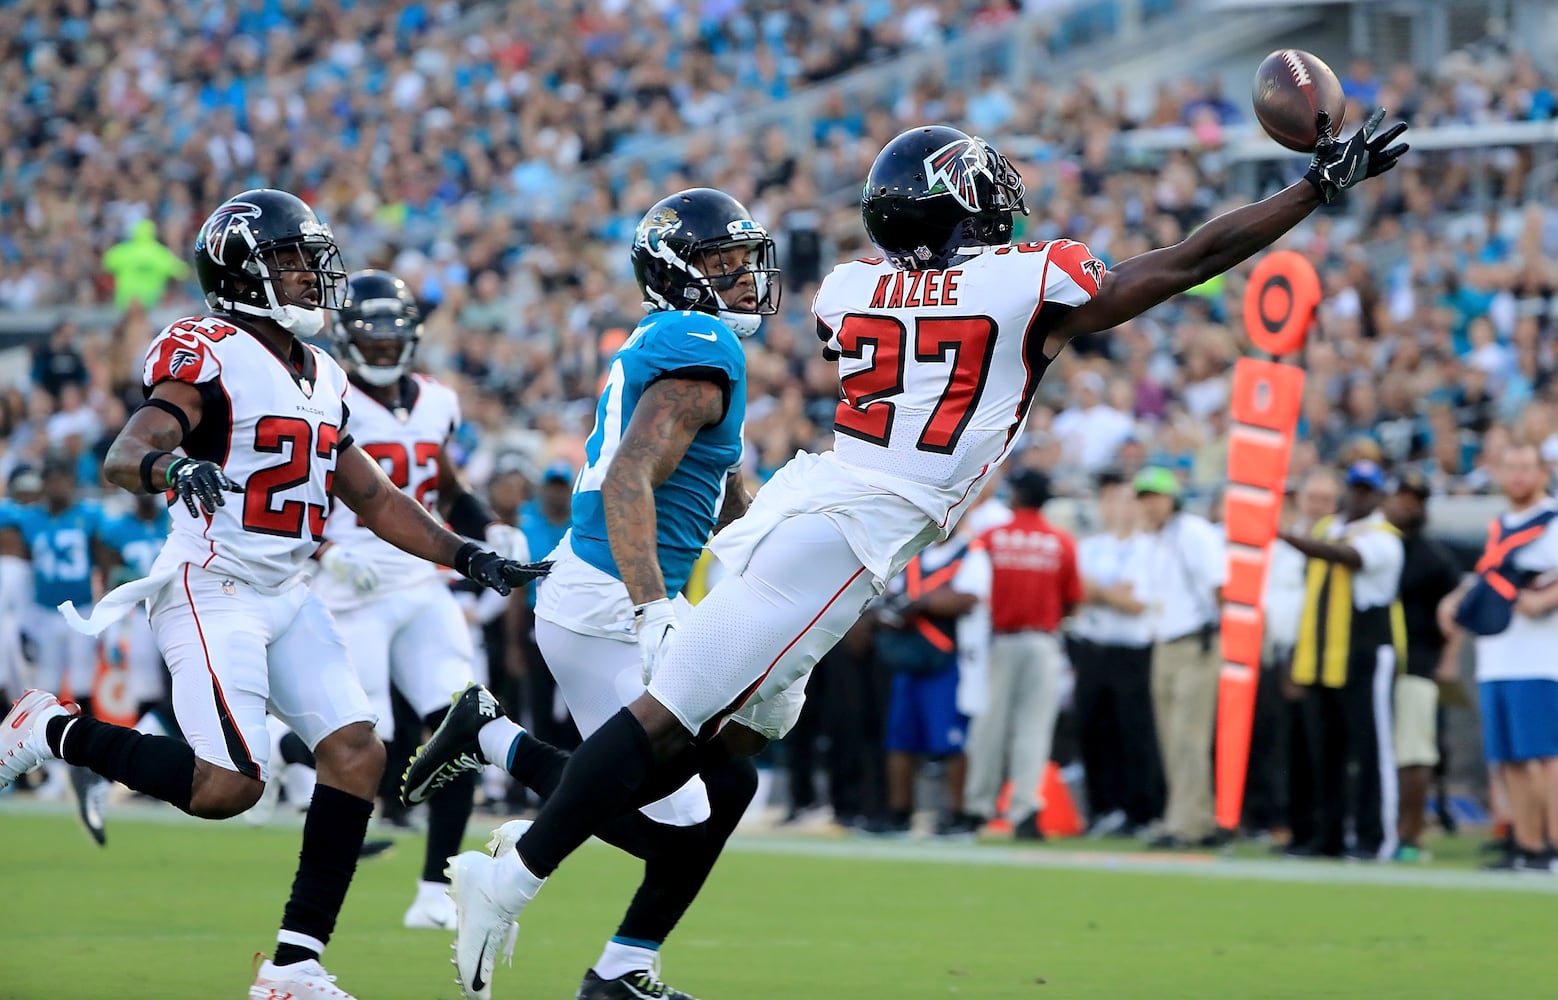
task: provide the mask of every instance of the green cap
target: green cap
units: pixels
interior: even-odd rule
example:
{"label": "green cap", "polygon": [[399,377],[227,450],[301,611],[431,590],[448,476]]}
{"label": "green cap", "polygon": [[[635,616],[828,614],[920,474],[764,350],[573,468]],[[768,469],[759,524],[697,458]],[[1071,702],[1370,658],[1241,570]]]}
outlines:
{"label": "green cap", "polygon": [[1148,466],[1139,471],[1133,481],[1134,491],[1138,494],[1159,494],[1177,498],[1181,492],[1180,482],[1171,470],[1162,467]]}

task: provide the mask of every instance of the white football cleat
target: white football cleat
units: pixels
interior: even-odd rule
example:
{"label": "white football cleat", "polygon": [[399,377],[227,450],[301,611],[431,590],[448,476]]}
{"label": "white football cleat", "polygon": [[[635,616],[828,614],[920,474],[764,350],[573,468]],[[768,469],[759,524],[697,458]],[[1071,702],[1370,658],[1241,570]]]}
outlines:
{"label": "white football cleat", "polygon": [[456,926],[456,908],[447,891],[448,887],[441,883],[419,882],[417,896],[403,917],[403,926],[408,929],[427,929],[454,930]]}
{"label": "white football cleat", "polygon": [[0,723],[0,790],[10,787],[19,777],[36,769],[46,761],[57,759],[46,743],[45,734],[47,722],[58,716],[79,714],[79,706],[63,706],[54,695],[44,691],[32,689],[25,692]]}
{"label": "white football cleat", "polygon": [[514,851],[519,840],[534,823],[530,820],[511,820],[495,829],[487,845],[488,851],[495,858],[499,858],[505,851]]}
{"label": "white football cleat", "polygon": [[279,967],[267,959],[259,965],[255,981],[248,993],[249,1000],[356,1000],[352,996],[334,985],[336,977],[327,973],[318,960],[310,960]]}
{"label": "white football cleat", "polygon": [[[490,1000],[492,974],[500,952],[506,964],[512,965],[512,956],[519,927],[514,920],[527,901],[522,899],[512,906],[500,901],[497,883],[500,861],[486,854],[470,850],[452,858],[445,873],[451,880],[448,892],[456,907],[456,932],[453,963],[457,970],[457,982],[468,1000]],[[519,863],[516,853],[513,863]]]}

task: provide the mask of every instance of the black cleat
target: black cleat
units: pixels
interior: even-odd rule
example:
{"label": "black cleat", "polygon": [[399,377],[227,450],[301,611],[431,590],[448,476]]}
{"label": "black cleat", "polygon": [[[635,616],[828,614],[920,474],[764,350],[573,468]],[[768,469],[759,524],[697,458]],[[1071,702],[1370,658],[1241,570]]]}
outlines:
{"label": "black cleat", "polygon": [[654,970],[635,971],[610,980],[603,979],[592,969],[585,974],[575,1000],[697,1000],[691,995],[671,987],[659,980]]}
{"label": "black cleat", "polygon": [[430,738],[413,754],[403,775],[400,791],[400,801],[408,807],[421,803],[459,774],[480,769],[487,763],[481,756],[477,738],[480,729],[500,715],[497,700],[485,687],[472,683],[454,697],[451,708]]}
{"label": "black cleat", "polygon": [[112,783],[84,767],[72,766],[69,770],[69,780],[77,802],[78,816],[84,828],[99,847],[106,846],[106,823],[105,816],[108,797]]}
{"label": "black cleat", "polygon": [[392,850],[396,844],[393,840],[385,839],[375,839],[371,840],[365,840],[359,849],[359,860],[365,860],[380,856]]}

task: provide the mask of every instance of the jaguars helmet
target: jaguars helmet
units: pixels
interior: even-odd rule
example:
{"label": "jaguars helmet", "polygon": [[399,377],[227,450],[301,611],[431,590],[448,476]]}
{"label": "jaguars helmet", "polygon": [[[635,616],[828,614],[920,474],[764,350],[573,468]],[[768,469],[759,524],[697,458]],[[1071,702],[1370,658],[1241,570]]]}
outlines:
{"label": "jaguars helmet", "polygon": [[[763,317],[776,314],[781,296],[781,277],[774,241],[742,204],[722,191],[698,187],[673,194],[652,206],[636,228],[631,257],[646,311],[693,310],[717,315],[737,336],[749,336],[759,329]],[[704,254],[729,248],[749,250],[747,262],[733,271],[705,275],[698,265]],[[737,288],[747,274],[753,279],[749,288]]]}
{"label": "jaguars helmet", "polygon": [[348,276],[333,326],[333,344],[336,357],[349,363],[360,378],[376,387],[395,384],[410,368],[423,330],[423,318],[416,299],[404,281],[386,271],[369,269],[355,272]]}
{"label": "jaguars helmet", "polygon": [[[299,336],[316,335],[324,326],[324,311],[336,308],[345,274],[338,247],[331,231],[308,205],[292,194],[274,189],[251,189],[229,199],[207,217],[195,240],[195,271],[209,307],[231,313],[269,318]],[[308,273],[316,278],[309,292],[297,299],[286,295],[281,278],[289,272]]]}
{"label": "jaguars helmet", "polygon": [[937,125],[915,128],[901,133],[885,146],[872,165],[862,193],[861,212],[867,234],[883,255],[901,270],[943,269],[966,260],[986,248],[1011,242],[1014,211],[1027,215],[1022,180],[1009,161],[986,141],[950,127]]}

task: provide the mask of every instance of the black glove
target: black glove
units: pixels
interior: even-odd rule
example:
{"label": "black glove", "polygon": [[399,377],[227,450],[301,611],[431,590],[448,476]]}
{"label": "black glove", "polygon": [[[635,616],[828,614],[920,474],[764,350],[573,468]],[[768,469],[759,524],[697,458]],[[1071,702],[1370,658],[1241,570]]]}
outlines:
{"label": "black glove", "polygon": [[1344,143],[1334,135],[1328,114],[1324,110],[1318,113],[1317,121],[1319,140],[1305,178],[1316,187],[1323,201],[1329,204],[1345,189],[1392,169],[1400,157],[1410,148],[1408,144],[1388,145],[1408,128],[1405,123],[1398,123],[1381,135],[1373,136],[1386,115],[1384,108],[1375,110],[1366,123]]}
{"label": "black glove", "polygon": [[503,558],[494,552],[484,550],[474,543],[466,543],[456,554],[452,567],[467,578],[504,596],[510,595],[512,588],[547,575],[553,564],[549,561],[523,563]]}
{"label": "black glove", "polygon": [[212,462],[184,457],[179,457],[166,470],[167,485],[181,498],[192,517],[202,517],[202,507],[206,515],[214,514],[217,508],[225,506],[224,492],[242,493],[243,489],[227,477],[221,467]]}

